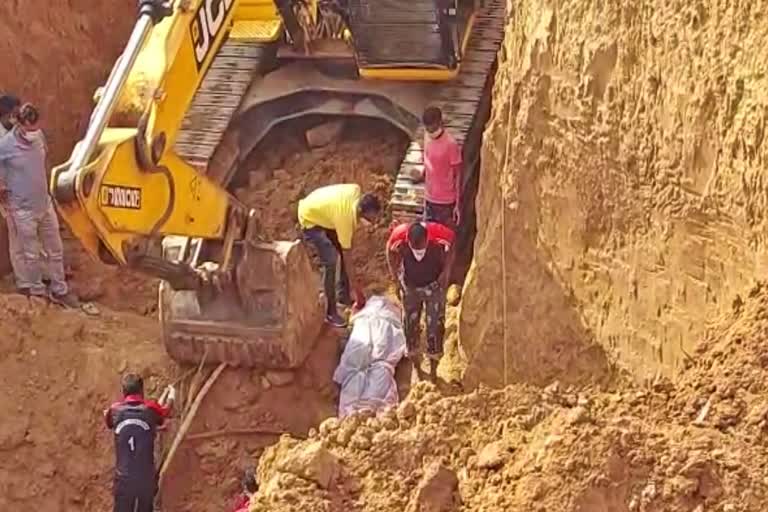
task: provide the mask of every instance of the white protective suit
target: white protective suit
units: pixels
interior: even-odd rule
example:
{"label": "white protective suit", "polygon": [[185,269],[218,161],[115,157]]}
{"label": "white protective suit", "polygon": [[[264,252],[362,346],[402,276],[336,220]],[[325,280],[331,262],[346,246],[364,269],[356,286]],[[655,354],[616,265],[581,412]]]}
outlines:
{"label": "white protective suit", "polygon": [[341,385],[338,416],[342,418],[354,412],[366,409],[377,411],[398,404],[399,398],[394,374],[396,366],[406,352],[405,334],[402,325],[400,305],[383,296],[373,296],[368,299],[364,308],[352,317],[352,332],[334,374],[334,381]]}

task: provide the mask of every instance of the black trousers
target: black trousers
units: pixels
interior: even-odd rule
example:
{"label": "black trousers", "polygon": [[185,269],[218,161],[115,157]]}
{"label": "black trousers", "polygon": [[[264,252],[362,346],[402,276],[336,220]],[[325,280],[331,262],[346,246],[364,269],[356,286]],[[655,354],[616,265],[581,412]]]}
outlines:
{"label": "black trousers", "polygon": [[[318,227],[314,227],[302,231],[303,240],[307,243],[313,245],[318,255],[323,273],[323,281],[324,291],[327,301],[327,314],[337,313],[337,301],[347,305],[351,305],[350,285],[345,266],[342,249],[335,231]],[[336,267],[340,259],[340,273],[337,278]]]}
{"label": "black trousers", "polygon": [[113,512],[153,512],[154,491],[150,490],[137,490],[123,489],[116,487],[114,491],[114,505]]}

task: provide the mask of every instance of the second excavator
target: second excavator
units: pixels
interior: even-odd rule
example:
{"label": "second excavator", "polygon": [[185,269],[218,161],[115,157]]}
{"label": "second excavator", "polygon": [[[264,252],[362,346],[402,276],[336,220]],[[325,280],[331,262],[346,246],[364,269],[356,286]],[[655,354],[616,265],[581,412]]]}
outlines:
{"label": "second excavator", "polygon": [[[441,106],[470,166],[476,165],[482,131],[488,115],[490,88],[503,31],[505,5],[499,0],[140,0],[138,20],[126,46],[96,98],[96,105],[84,138],[75,147],[70,159],[52,172],[51,191],[59,213],[88,252],[105,263],[130,267],[161,279],[159,309],[166,347],[171,357],[184,362],[222,362],[249,367],[288,368],[302,364],[322,327],[323,310],[319,294],[319,277],[302,242],[263,240],[255,214],[229,192],[240,164],[274,126],[293,119],[356,116],[383,119],[407,134],[413,140],[402,162],[390,203],[395,217],[406,218],[419,215],[423,205],[421,186],[410,177],[423,166],[419,115],[429,103]],[[467,182],[477,178],[467,172]]]}

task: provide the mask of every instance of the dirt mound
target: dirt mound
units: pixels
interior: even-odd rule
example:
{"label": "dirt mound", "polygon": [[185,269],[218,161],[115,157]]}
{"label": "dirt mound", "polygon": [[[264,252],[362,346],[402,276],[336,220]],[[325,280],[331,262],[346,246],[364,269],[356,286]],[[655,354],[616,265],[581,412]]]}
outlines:
{"label": "dirt mound", "polygon": [[768,338],[768,285],[761,281],[744,298],[738,297],[732,304],[732,310],[720,319],[718,325],[728,325],[725,329],[711,327],[695,353],[686,360],[687,370],[677,384],[684,392],[675,402],[681,420],[688,420],[700,425],[715,428],[726,433],[735,433],[756,444],[766,446],[765,434],[768,430],[768,356],[765,349]]}
{"label": "dirt mound", "polygon": [[[263,232],[270,239],[294,239],[298,236],[297,213],[298,201],[311,191],[322,186],[340,183],[358,183],[364,191],[376,194],[385,206],[391,194],[397,169],[408,144],[407,138],[387,123],[354,119],[347,121],[342,133],[329,144],[312,150],[307,145],[302,125],[296,123],[287,125],[272,132],[252,153],[241,167],[240,182],[235,185],[235,193],[238,198],[258,212]],[[354,237],[355,258],[353,262],[370,289],[385,289],[390,285],[386,263],[385,247],[390,217],[386,216],[377,226],[361,227]]]}
{"label": "dirt mound", "polygon": [[[465,396],[446,397],[428,383],[415,386],[405,403],[377,417],[358,415],[341,420],[328,420],[303,443],[286,438],[265,452],[260,465],[261,488],[250,511],[415,511],[419,510],[592,512],[597,511],[642,512],[761,511],[768,500],[768,456],[764,450],[765,402],[759,394],[766,383],[763,352],[756,350],[765,340],[768,294],[759,286],[737,310],[736,317],[711,330],[710,341],[677,387],[660,377],[648,388],[624,385],[611,392],[553,384],[543,390],[518,384],[494,392],[483,387]],[[701,398],[711,398],[710,413],[699,422]],[[297,468],[296,459],[306,462]]]}
{"label": "dirt mound", "polygon": [[0,317],[2,324],[0,339],[0,372],[3,376],[4,393],[0,399],[0,405],[5,412],[0,437],[0,507],[10,510],[33,509],[43,511],[68,510],[106,510],[110,505],[109,493],[112,467],[112,437],[101,422],[101,410],[120,397],[119,377],[122,371],[133,370],[143,373],[148,393],[155,394],[173,372],[159,339],[156,322],[133,315],[123,315],[106,311],[99,319],[89,319],[77,313],[66,312],[42,302],[12,295],[0,296]]}

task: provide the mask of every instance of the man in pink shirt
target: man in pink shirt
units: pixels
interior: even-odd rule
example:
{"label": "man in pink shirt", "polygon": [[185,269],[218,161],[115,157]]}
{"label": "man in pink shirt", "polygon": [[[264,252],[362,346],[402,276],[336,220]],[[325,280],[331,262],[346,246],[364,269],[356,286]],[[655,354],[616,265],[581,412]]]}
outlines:
{"label": "man in pink shirt", "polygon": [[438,222],[454,230],[460,221],[462,156],[461,147],[451,135],[446,130],[443,125],[442,111],[437,107],[429,107],[423,112],[422,119],[426,132],[424,146],[425,220]]}

